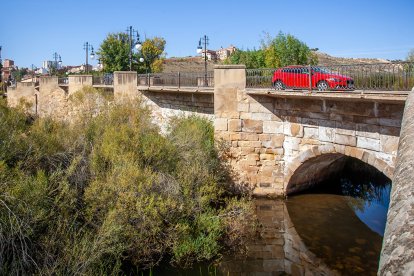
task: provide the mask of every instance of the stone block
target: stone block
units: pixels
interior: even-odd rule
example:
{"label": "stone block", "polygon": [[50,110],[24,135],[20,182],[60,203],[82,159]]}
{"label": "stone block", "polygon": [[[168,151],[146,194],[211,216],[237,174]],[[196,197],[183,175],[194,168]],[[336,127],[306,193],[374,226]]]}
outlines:
{"label": "stone block", "polygon": [[304,136],[303,136],[304,138],[313,139],[317,139],[319,135],[319,131],[318,127],[310,127],[304,126],[303,128]]}
{"label": "stone block", "polygon": [[262,143],[259,141],[238,141],[237,143],[239,147],[246,147],[261,148]]}
{"label": "stone block", "polygon": [[252,115],[252,113],[248,112],[240,112],[239,118],[242,119],[251,119]]}
{"label": "stone block", "polygon": [[240,112],[249,112],[249,104],[247,103],[240,103],[239,101],[237,109]]}
{"label": "stone block", "polygon": [[380,138],[381,151],[385,153],[390,153],[388,154],[396,155],[397,154],[399,139],[399,137],[393,136],[381,135]]}
{"label": "stone block", "polygon": [[230,133],[230,140],[233,141],[237,141],[241,139],[241,133],[239,132],[235,133]]}
{"label": "stone block", "polygon": [[334,142],[337,144],[351,146],[356,146],[356,136],[340,134],[336,133],[335,136]]}
{"label": "stone block", "polygon": [[376,139],[369,138],[365,137],[357,137],[357,147],[375,151],[380,151],[380,140]]}
{"label": "stone block", "polygon": [[246,155],[246,160],[250,160],[259,161],[260,159],[259,154],[253,153]]}
{"label": "stone block", "polygon": [[284,122],[272,121],[263,121],[263,131],[264,133],[277,134],[283,134],[283,128],[284,130],[283,123]]}
{"label": "stone block", "polygon": [[273,115],[270,113],[252,113],[251,115],[251,119],[254,120],[262,120],[260,121],[272,120]]}
{"label": "stone block", "polygon": [[273,154],[269,154],[263,153],[265,154],[260,154],[260,160],[274,160],[274,156]]}
{"label": "stone block", "polygon": [[377,125],[363,124],[357,124],[356,127],[356,135],[358,136],[370,138],[375,139],[379,139],[380,128],[381,127]]}
{"label": "stone block", "polygon": [[241,147],[239,148],[240,150],[241,155],[246,155],[251,154],[255,152],[255,148],[251,147]]}
{"label": "stone block", "polygon": [[354,123],[347,122],[343,121],[336,121],[336,133],[337,133],[345,135],[355,136],[355,131],[356,127]]}
{"label": "stone block", "polygon": [[229,119],[228,122],[228,130],[231,131],[236,132],[241,131],[241,120],[239,119]]}
{"label": "stone block", "polygon": [[334,142],[335,133],[335,129],[330,127],[319,126],[319,140],[325,142]]}
{"label": "stone block", "polygon": [[259,141],[269,141],[271,136],[270,134],[259,134]]}
{"label": "stone block", "polygon": [[273,147],[278,148],[283,146],[283,143],[285,139],[285,136],[283,135],[272,135],[271,140],[273,144]]}
{"label": "stone block", "polygon": [[299,123],[284,122],[284,134],[289,136],[298,137],[303,137],[303,129],[302,125],[298,124]]}
{"label": "stone block", "polygon": [[258,134],[254,133],[243,133],[242,131],[240,139],[244,141],[258,141],[259,139],[259,138]]}
{"label": "stone block", "polygon": [[247,119],[243,119],[242,122],[242,131],[244,132],[263,133],[263,121]]}
{"label": "stone block", "polygon": [[215,131],[227,131],[227,120],[228,122],[227,118],[216,118],[214,121],[214,127]]}

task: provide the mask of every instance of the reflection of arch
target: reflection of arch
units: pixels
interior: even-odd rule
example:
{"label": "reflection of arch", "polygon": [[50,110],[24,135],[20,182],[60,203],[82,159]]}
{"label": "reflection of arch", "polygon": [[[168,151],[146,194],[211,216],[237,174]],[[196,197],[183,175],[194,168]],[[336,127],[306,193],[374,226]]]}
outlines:
{"label": "reflection of arch", "polygon": [[344,163],[340,161],[345,156],[356,158],[374,167],[391,179],[395,168],[375,154],[362,149],[349,147],[336,147],[332,145],[321,145],[319,146],[315,146],[307,150],[302,152],[294,159],[289,163],[285,171],[284,188],[285,194],[289,194],[295,192],[306,189],[307,185],[311,185],[319,180],[324,176],[328,176],[339,168]]}

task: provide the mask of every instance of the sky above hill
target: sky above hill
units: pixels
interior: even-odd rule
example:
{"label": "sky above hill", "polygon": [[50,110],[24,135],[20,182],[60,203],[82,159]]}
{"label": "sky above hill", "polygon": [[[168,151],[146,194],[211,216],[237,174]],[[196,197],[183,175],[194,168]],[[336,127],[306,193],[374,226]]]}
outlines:
{"label": "sky above hill", "polygon": [[218,49],[232,44],[239,48],[246,49],[260,48],[260,44],[266,33],[276,37],[279,31],[292,34],[310,46],[333,56],[346,57],[395,59],[405,59],[409,50],[414,48],[414,0],[363,0],[337,1],[333,0],[307,1],[280,1],[272,0],[252,1],[238,0],[182,1],[164,0],[157,1],[125,0],[1,0],[0,7],[2,19],[0,25],[0,42],[2,59],[13,59],[18,66],[30,67],[32,63],[40,68],[42,60],[51,60],[54,52],[60,54],[64,65],[78,65],[85,62],[85,52],[82,45],[87,41],[97,49],[108,33],[125,31],[130,24],[144,37],[160,36],[165,38],[167,57],[195,56],[199,39],[205,34],[210,38],[209,49]]}

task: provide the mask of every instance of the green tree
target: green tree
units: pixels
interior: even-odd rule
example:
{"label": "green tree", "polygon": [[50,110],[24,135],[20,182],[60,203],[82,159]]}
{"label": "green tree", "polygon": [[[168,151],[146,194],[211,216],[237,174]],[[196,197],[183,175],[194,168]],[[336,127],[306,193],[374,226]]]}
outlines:
{"label": "green tree", "polygon": [[317,57],[306,44],[298,39],[292,35],[280,32],[274,39],[268,35],[266,40],[262,42],[262,48],[265,53],[265,61],[266,67],[273,67],[277,68],[289,65],[304,65],[308,64],[315,65],[318,61]]}
{"label": "green tree", "polygon": [[100,48],[97,53],[100,57],[101,61],[103,65],[103,71],[105,72],[124,71],[129,70],[129,38],[127,34],[123,33],[112,33],[107,36],[100,46]]}
{"label": "green tree", "polygon": [[261,49],[257,50],[246,50],[248,51],[239,50],[235,51],[225,62],[229,64],[245,64],[247,68],[276,68],[291,65],[302,65],[309,64],[314,65],[318,63],[317,55],[303,42],[292,35],[281,32],[274,38],[267,34],[266,39],[262,41]]}
{"label": "green tree", "polygon": [[162,71],[162,62],[164,58],[164,51],[166,42],[164,38],[159,37],[155,37],[152,39],[146,39],[143,44],[142,47],[141,52],[144,59],[144,62],[146,66],[149,70],[151,72],[157,73]]}
{"label": "green tree", "polygon": [[[98,52],[97,52],[101,59],[103,66],[103,72],[125,71],[129,70],[129,36],[125,33],[115,33],[113,34],[109,34],[105,40],[102,43]],[[162,61],[160,61],[163,57],[166,41],[162,38],[156,37],[152,39],[147,39],[143,42],[141,51],[137,53],[132,53],[132,70],[142,73],[146,71],[146,67],[150,72],[158,72],[162,71]],[[144,64],[140,63],[139,60],[142,56],[144,59]]]}

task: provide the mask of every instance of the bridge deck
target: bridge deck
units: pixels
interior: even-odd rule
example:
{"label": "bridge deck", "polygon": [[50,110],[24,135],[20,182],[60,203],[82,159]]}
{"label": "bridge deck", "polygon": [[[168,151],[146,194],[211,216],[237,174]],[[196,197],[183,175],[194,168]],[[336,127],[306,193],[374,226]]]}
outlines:
{"label": "bridge deck", "polygon": [[138,86],[138,90],[142,91],[155,92],[162,92],[169,93],[167,92],[182,93],[187,93],[208,94],[214,94],[214,88],[212,87],[179,87],[181,88],[176,87],[160,86],[149,86],[151,87],[145,86]]}

